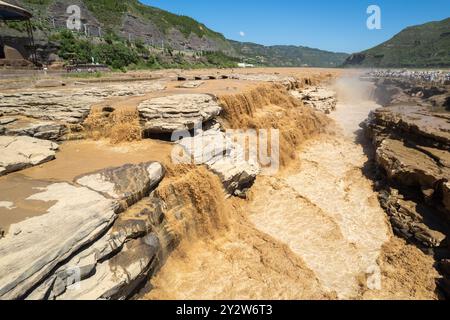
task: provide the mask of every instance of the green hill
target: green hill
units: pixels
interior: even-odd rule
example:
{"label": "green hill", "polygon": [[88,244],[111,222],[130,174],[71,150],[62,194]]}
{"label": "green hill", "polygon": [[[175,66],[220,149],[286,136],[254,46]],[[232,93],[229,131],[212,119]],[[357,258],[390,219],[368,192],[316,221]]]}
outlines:
{"label": "green hill", "polygon": [[[220,52],[221,54],[209,57],[211,61],[220,60],[225,60],[226,64],[238,61],[243,61],[265,66],[283,66],[287,67],[302,66],[335,67],[341,65],[348,54],[329,52],[305,47],[287,46],[272,46],[268,47],[251,43],[242,43],[226,39],[223,35],[210,29],[203,24],[189,17],[175,14],[150,6],[145,5],[137,0],[7,0],[7,2],[29,9],[34,14],[33,23],[36,30],[35,35],[41,47],[45,47],[45,43],[50,39],[56,39],[55,34],[65,29],[69,14],[67,8],[72,5],[78,5],[81,10],[81,19],[83,26],[78,36],[98,44],[98,38],[104,38],[107,33],[132,43],[137,41],[141,44],[154,47],[182,51]],[[17,37],[18,28],[9,34],[10,37]]]}
{"label": "green hill", "polygon": [[232,41],[233,46],[238,54],[243,57],[247,62],[262,65],[282,67],[296,67],[300,66],[323,67],[337,67],[341,65],[349,55],[345,53],[338,53],[326,51],[300,46],[288,46],[284,45],[272,46],[265,46],[257,44]]}
{"label": "green hill", "polygon": [[66,28],[66,22],[70,15],[66,12],[68,7],[72,5],[78,5],[81,10],[81,18],[83,25],[82,31],[92,36],[101,36],[107,31],[111,31],[121,37],[134,40],[139,39],[145,43],[157,46],[168,46],[174,49],[185,49],[232,52],[233,48],[222,34],[213,31],[202,24],[189,17],[175,14],[153,7],[145,5],[136,0],[12,0],[6,1],[18,5],[30,10],[34,15],[34,23],[40,28],[50,32],[54,29]]}
{"label": "green hill", "polygon": [[440,21],[427,23],[422,25],[409,27],[400,32],[388,41],[368,50],[351,55],[344,63],[345,66],[356,67],[400,68],[405,67],[415,68],[436,67],[450,67],[450,18]]}

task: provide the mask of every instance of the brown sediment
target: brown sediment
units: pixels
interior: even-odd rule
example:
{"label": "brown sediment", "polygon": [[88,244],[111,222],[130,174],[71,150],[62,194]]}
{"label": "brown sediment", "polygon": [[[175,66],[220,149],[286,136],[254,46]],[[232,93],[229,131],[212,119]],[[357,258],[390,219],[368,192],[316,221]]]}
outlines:
{"label": "brown sediment", "polygon": [[171,255],[162,269],[151,281],[153,290],[142,298],[146,299],[333,299],[335,295],[324,290],[313,273],[305,265],[303,261],[286,246],[259,231],[248,221],[242,200],[232,199],[225,199],[225,193],[219,179],[213,174],[203,167],[191,168],[183,166],[169,169],[169,175],[155,192],[156,196],[164,200],[166,207],[170,208],[166,214],[170,232],[174,233],[181,241],[180,246]]}
{"label": "brown sediment", "polygon": [[27,198],[35,193],[40,188],[44,188],[50,183],[44,181],[34,180],[20,174],[13,174],[0,178],[0,201],[6,201],[10,203],[10,207],[8,208],[0,206],[0,228],[7,232],[11,225],[32,217],[41,215],[46,213],[49,208],[53,206],[55,202],[50,201],[50,202],[35,200],[28,200]]}
{"label": "brown sediment", "polygon": [[436,279],[439,275],[433,266],[435,262],[433,257],[424,254],[421,250],[414,246],[408,244],[402,239],[393,236],[392,239],[383,246],[379,261],[382,272],[382,290],[375,292],[367,291],[363,296],[364,299],[394,299],[403,300],[407,299],[424,300],[435,300],[439,297],[436,294]]}
{"label": "brown sediment", "polygon": [[308,107],[303,106],[302,102],[291,96],[287,90],[281,85],[275,84],[270,85],[261,85],[255,88],[236,94],[219,96],[219,100],[223,109],[222,118],[223,116],[225,126],[232,129],[276,129],[280,130],[280,165],[285,166],[297,157],[297,150],[300,145],[309,138],[322,132],[326,132],[330,121],[326,116]]}
{"label": "brown sediment", "polygon": [[130,142],[125,144],[111,145],[108,140],[103,139],[97,141],[89,140],[64,142],[60,147],[60,151],[56,155],[56,159],[40,166],[34,167],[21,171],[21,174],[34,179],[46,180],[73,181],[74,178],[83,174],[103,169],[109,167],[115,167],[130,163],[135,164],[151,161],[157,161],[161,163],[165,166],[170,165],[171,159],[172,143],[156,140],[145,140]]}

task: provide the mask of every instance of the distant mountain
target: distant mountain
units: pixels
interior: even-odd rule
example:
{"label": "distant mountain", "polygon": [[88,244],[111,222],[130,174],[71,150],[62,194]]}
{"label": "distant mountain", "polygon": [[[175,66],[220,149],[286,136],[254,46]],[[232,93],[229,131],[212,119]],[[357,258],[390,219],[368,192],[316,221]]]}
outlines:
{"label": "distant mountain", "polygon": [[350,54],[344,53],[338,53],[326,51],[300,46],[288,46],[284,45],[270,46],[265,46],[253,43],[246,43],[231,41],[234,48],[239,55],[245,58],[247,62],[271,66],[284,67],[310,66],[315,67],[336,67],[340,66]]}
{"label": "distant mountain", "polygon": [[[228,40],[221,34],[210,29],[203,24],[189,17],[177,15],[157,8],[145,5],[136,0],[8,0],[6,1],[26,8],[34,13],[34,23],[37,29],[36,36],[42,43],[52,32],[66,27],[66,22],[70,15],[67,11],[68,6],[75,5],[80,7],[83,26],[82,31],[93,37],[104,35],[109,30],[126,39],[134,40],[138,39],[149,45],[169,47],[180,50],[187,49],[209,51],[220,51],[230,56],[241,58],[245,61],[267,66],[284,66],[288,67],[305,66],[335,67],[341,65],[348,55],[343,53],[334,53],[305,47],[287,46],[272,46],[268,47],[251,43],[244,43]],[[18,36],[13,31],[11,35]]]}
{"label": "distant mountain", "polygon": [[414,67],[418,68],[423,67],[450,67],[450,17],[444,20],[406,28],[388,41],[373,48],[359,53],[354,54],[347,58],[344,65],[350,67],[367,67],[390,68]]}

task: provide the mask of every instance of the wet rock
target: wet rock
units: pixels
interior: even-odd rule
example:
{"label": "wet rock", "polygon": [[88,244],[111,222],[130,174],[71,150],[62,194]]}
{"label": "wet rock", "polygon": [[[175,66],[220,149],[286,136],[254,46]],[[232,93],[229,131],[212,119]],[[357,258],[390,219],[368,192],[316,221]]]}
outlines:
{"label": "wet rock", "polygon": [[93,242],[110,227],[116,218],[116,212],[118,208],[116,203],[85,187],[78,187],[65,183],[53,183],[22,201],[46,201],[52,204],[48,210],[42,215],[28,219],[11,226],[10,231],[0,243],[0,299],[13,299],[24,298],[39,283],[47,278],[55,267],[85,246]]}
{"label": "wet rock", "polygon": [[249,187],[254,181],[256,177],[260,172],[260,168],[258,164],[252,160],[246,161],[244,149],[238,144],[232,141],[232,139],[216,128],[213,128],[208,130],[199,132],[193,137],[184,138],[179,141],[179,145],[184,149],[187,155],[186,161],[193,159],[195,164],[204,164],[212,171],[219,176],[225,188],[230,194],[234,194],[236,190],[242,190]]}
{"label": "wet rock", "polygon": [[28,136],[40,139],[51,140],[57,141],[61,139],[67,132],[67,128],[65,125],[50,121],[42,121],[33,119],[29,119],[21,118],[23,119],[12,118],[16,120],[6,123],[2,124],[0,117],[0,131],[2,135],[15,136]]}
{"label": "wet rock", "polygon": [[168,231],[161,201],[151,196],[144,199],[156,186],[164,174],[164,169],[159,163],[149,162],[140,164],[105,169],[92,174],[85,175],[77,179],[78,185],[73,185],[66,183],[50,183],[42,184],[35,194],[24,199],[16,200],[18,204],[27,206],[26,202],[31,200],[48,202],[50,207],[39,215],[11,226],[10,231],[0,243],[0,299],[13,299],[24,298],[32,300],[51,299],[124,299],[130,297],[142,282],[152,275],[153,271],[160,266],[166,256],[175,246],[176,239]]}
{"label": "wet rock", "polygon": [[329,114],[336,109],[337,101],[336,93],[333,91],[325,88],[319,87],[309,87],[298,91],[291,91],[291,94],[295,97],[303,101],[304,105],[314,108],[316,110]]}
{"label": "wet rock", "polygon": [[33,138],[26,136],[13,137],[7,136],[0,136],[0,176],[6,174],[33,166],[35,166],[51,160],[55,158],[56,151],[59,146],[55,143],[50,141]]}
{"label": "wet rock", "polygon": [[128,206],[135,203],[144,197],[161,181],[164,176],[165,171],[162,165],[157,162],[149,162],[135,165],[129,164],[120,167],[103,169],[97,172],[81,176],[74,181],[78,184],[84,186],[101,193],[115,200],[125,202]]}
{"label": "wet rock", "polygon": [[191,130],[197,125],[201,124],[219,115],[221,108],[216,100],[213,96],[205,94],[179,94],[151,99],[141,103],[138,107],[141,119],[141,125],[145,131],[152,133],[171,133],[175,131],[186,130]]}

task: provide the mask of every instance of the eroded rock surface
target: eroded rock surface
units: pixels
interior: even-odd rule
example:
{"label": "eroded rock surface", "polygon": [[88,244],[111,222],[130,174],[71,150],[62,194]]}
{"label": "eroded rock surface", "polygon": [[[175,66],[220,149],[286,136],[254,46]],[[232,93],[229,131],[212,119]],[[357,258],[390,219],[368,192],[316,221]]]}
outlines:
{"label": "eroded rock surface", "polygon": [[137,165],[128,164],[121,167],[104,169],[92,174],[85,175],[75,180],[77,184],[84,186],[103,194],[113,199],[120,201],[125,201],[129,206],[142,198],[161,181],[164,175],[164,169],[160,163],[153,162],[151,163],[144,163]]}
{"label": "eroded rock surface", "polygon": [[31,218],[11,226],[10,230],[0,242],[0,251],[2,258],[0,262],[0,299],[14,299],[23,298],[41,281],[46,278],[57,265],[72,255],[79,249],[95,240],[100,235],[111,226],[116,217],[117,205],[111,200],[105,198],[99,194],[86,188],[74,186],[66,183],[51,184],[23,201],[32,200],[51,201],[55,204],[50,207],[46,213],[40,216]]}
{"label": "eroded rock surface", "polygon": [[144,131],[152,133],[171,133],[175,131],[186,130],[191,130],[196,126],[214,118],[221,112],[221,108],[216,100],[213,96],[205,94],[180,94],[155,98],[142,102],[138,107],[142,126]]}
{"label": "eroded rock surface", "polygon": [[299,87],[299,83],[295,77],[285,76],[273,74],[231,74],[228,78],[233,79],[251,81],[264,82],[277,83],[282,84],[287,88],[285,89],[291,90],[295,89]]}
{"label": "eroded rock surface", "polygon": [[219,176],[225,188],[230,194],[241,195],[243,191],[250,187],[258,174],[260,173],[260,166],[254,161],[245,159],[245,153],[243,148],[224,133],[217,128],[212,128],[205,131],[201,131],[193,137],[184,138],[179,141],[179,145],[183,148],[187,155],[186,161],[193,160],[196,165],[204,164],[213,172]]}
{"label": "eroded rock surface", "polygon": [[6,136],[0,136],[0,176],[16,171],[18,171],[29,167],[38,165],[51,160],[55,158],[55,153],[59,146],[55,143],[50,141],[33,138],[25,136],[16,137]]}
{"label": "eroded rock surface", "polygon": [[[381,181],[377,184],[383,189],[380,193],[380,201],[390,217],[391,225],[397,234],[417,245],[423,250],[436,256],[438,260],[444,257],[450,257],[450,248],[448,239],[449,231],[450,215],[448,195],[448,186],[450,179],[450,116],[446,113],[431,112],[428,108],[416,106],[392,106],[376,110],[365,125],[366,132],[372,140],[376,150],[376,161],[381,171]],[[439,283],[448,291],[448,278]]]}
{"label": "eroded rock surface", "polygon": [[0,299],[124,299],[133,294],[135,290],[160,264],[168,247],[173,247],[172,240],[164,228],[164,217],[159,200],[148,195],[164,176],[164,169],[159,163],[151,162],[137,165],[126,165],[122,167],[106,169],[77,179],[78,184],[48,182],[30,196],[23,199],[14,199],[16,206],[27,206],[28,201],[48,202],[48,209],[36,216],[12,225],[5,238],[0,240]]}
{"label": "eroded rock surface", "polygon": [[143,95],[147,92],[163,90],[165,86],[164,82],[154,81],[152,82],[139,82],[127,84],[112,84],[94,87],[84,88],[58,89],[39,91],[27,91],[8,93],[0,93],[0,114],[9,119],[16,116],[21,116],[46,121],[46,123],[31,126],[27,123],[16,122],[9,125],[8,121],[0,121],[0,134],[21,135],[26,135],[56,140],[61,138],[62,134],[60,126],[70,124],[81,124],[88,115],[92,105],[110,97],[135,96]]}
{"label": "eroded rock surface", "polygon": [[194,80],[196,81],[191,81],[185,82],[179,85],[178,87],[181,88],[185,88],[189,89],[193,88],[197,88],[204,84],[206,82],[199,80]]}
{"label": "eroded rock surface", "polygon": [[314,108],[314,109],[328,114],[336,109],[337,101],[336,93],[334,91],[321,87],[310,87],[297,91],[291,91],[291,94],[295,97],[303,101],[304,105]]}
{"label": "eroded rock surface", "polygon": [[0,134],[8,136],[28,136],[40,139],[52,140],[54,141],[59,140],[66,134],[68,130],[66,125],[57,122],[51,121],[46,121],[38,120],[30,118],[20,118],[4,117],[0,117]]}

